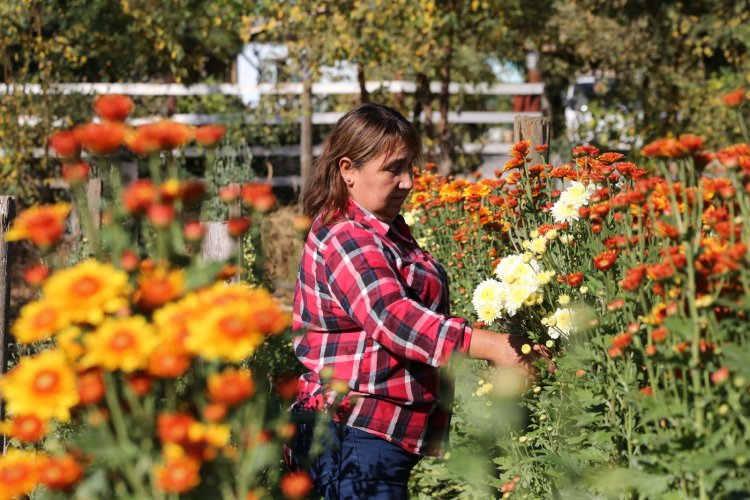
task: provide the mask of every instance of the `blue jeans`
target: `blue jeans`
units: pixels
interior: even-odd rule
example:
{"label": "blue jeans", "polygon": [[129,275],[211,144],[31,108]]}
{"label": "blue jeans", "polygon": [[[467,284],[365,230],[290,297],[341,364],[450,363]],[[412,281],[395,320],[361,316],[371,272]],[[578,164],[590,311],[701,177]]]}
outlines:
{"label": "blue jeans", "polygon": [[308,472],[311,476],[319,494],[327,500],[354,499],[398,500],[408,498],[407,485],[412,469],[422,457],[409,452],[400,447],[372,434],[338,423],[332,422],[327,425],[327,434],[323,452],[312,458],[309,453],[313,437],[314,423],[302,423],[297,426],[297,432],[290,446],[292,465]]}

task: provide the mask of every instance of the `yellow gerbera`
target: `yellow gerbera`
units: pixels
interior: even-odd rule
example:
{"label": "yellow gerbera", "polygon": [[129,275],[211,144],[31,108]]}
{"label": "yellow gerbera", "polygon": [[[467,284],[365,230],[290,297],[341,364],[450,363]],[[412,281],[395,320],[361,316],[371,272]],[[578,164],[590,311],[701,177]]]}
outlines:
{"label": "yellow gerbera", "polygon": [[126,295],[130,290],[127,274],[110,265],[93,260],[86,260],[73,267],[61,270],[52,275],[43,285],[42,292],[47,299],[54,302],[71,315],[72,321],[99,324],[103,320],[106,313],[117,311],[127,305]]}
{"label": "yellow gerbera", "polygon": [[58,203],[53,205],[45,205],[32,207],[22,212],[15,220],[12,226],[7,232],[4,238],[8,241],[29,240],[38,247],[46,248],[56,243],[62,237],[65,227],[65,221],[71,210],[71,205],[67,203]]}
{"label": "yellow gerbera", "polygon": [[185,341],[185,346],[187,350],[201,357],[211,360],[219,359],[225,361],[238,362],[250,356],[258,345],[263,342],[264,336],[254,318],[254,309],[249,303],[241,302],[233,302],[228,305],[208,309],[202,317],[195,318],[188,326],[188,335]]}
{"label": "yellow gerbera", "polygon": [[187,326],[194,315],[201,314],[203,310],[198,307],[199,302],[196,294],[190,294],[181,300],[167,304],[153,313],[153,322],[161,344],[170,346],[180,352],[184,352],[184,341],[187,336],[188,332]]}
{"label": "yellow gerbera", "polygon": [[7,374],[0,379],[0,390],[8,405],[8,411],[14,414],[35,415],[42,419],[56,418],[61,421],[68,421],[70,417],[70,409],[78,403],[79,399],[75,374],[62,351],[56,349],[44,351],[33,357],[23,357],[19,363]]}
{"label": "yellow gerbera", "polygon": [[149,356],[160,342],[153,328],[144,317],[138,316],[121,318],[111,318],[106,320],[93,332],[83,338],[87,350],[80,363],[85,367],[98,366],[110,371],[120,370],[129,373],[148,366]]}
{"label": "yellow gerbera", "polygon": [[32,343],[48,339],[59,330],[67,325],[69,321],[69,314],[56,303],[43,299],[41,300],[29,303],[22,308],[19,317],[12,326],[12,332],[17,341],[22,344]]}

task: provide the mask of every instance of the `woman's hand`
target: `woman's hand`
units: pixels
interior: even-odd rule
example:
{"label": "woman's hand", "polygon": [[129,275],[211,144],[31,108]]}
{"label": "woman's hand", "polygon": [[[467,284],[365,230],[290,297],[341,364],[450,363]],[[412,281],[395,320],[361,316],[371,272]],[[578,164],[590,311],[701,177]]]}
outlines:
{"label": "woman's hand", "polygon": [[[523,370],[528,378],[536,381],[538,374],[538,369],[534,366],[534,362],[539,359],[547,359],[549,371],[555,371],[556,367],[552,361],[552,352],[543,345],[533,343],[525,337],[519,335],[499,333],[480,329],[473,329],[469,353],[472,358],[488,360],[503,368],[515,368]],[[522,353],[522,349],[525,344],[529,344],[531,351],[527,354]]]}

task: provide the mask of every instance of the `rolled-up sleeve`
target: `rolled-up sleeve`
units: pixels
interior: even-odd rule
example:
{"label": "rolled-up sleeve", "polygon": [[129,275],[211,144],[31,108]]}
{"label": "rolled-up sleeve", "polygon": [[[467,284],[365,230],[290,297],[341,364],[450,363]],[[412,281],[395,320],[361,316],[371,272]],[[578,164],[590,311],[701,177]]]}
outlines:
{"label": "rolled-up sleeve", "polygon": [[410,295],[403,277],[399,272],[395,258],[385,250],[383,244],[375,234],[363,230],[349,229],[333,236],[328,242],[324,255],[327,281],[331,295],[342,310],[378,343],[396,355],[408,359],[425,363],[435,367],[445,365],[454,351],[468,352],[472,330],[466,319],[443,315],[431,310]]}

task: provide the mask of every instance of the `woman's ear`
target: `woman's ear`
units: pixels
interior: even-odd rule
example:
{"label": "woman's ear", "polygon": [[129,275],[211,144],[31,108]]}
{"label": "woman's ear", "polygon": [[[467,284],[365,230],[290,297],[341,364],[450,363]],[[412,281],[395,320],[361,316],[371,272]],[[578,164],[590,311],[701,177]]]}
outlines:
{"label": "woman's ear", "polygon": [[351,159],[347,157],[342,157],[339,161],[339,171],[345,183],[348,187],[352,187],[354,182],[354,176],[355,168],[353,163]]}

